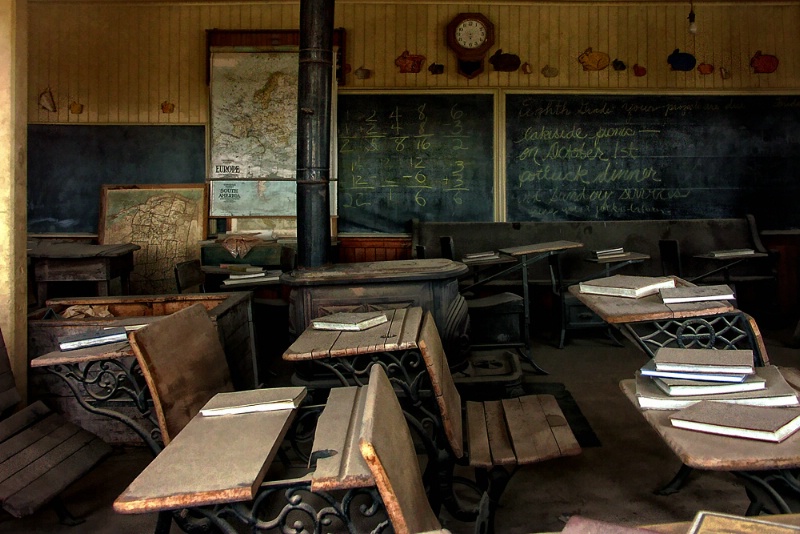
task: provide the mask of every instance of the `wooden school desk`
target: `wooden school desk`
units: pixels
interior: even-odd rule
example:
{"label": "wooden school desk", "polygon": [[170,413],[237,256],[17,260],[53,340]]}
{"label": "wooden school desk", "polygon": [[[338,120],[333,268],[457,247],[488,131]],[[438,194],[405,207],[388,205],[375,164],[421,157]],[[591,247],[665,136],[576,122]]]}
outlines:
{"label": "wooden school desk", "polygon": [[[734,308],[728,301],[711,301],[665,305],[658,294],[636,299],[612,296],[593,295],[581,293],[578,284],[569,287],[569,292],[577,298],[609,324],[619,328],[623,334],[650,357],[654,356],[656,349],[665,346],[737,349],[753,349],[755,364],[764,365],[766,350],[755,322],[750,316]],[[678,286],[693,285],[684,280],[674,277]]]}
{"label": "wooden school desk", "polygon": [[[367,520],[381,502],[372,476],[358,446],[367,388],[360,388],[340,388],[332,392],[319,418],[311,452],[313,470],[297,478],[285,479],[267,471],[291,425],[302,408],[209,417],[197,414],[114,502],[114,511],[121,513],[145,513],[187,509],[194,513],[173,515],[176,521],[191,522],[203,517],[223,532],[235,532],[234,528],[243,525],[255,531],[255,524],[273,523],[279,531],[292,530],[294,513],[300,513],[319,530],[328,521],[342,524],[353,533],[362,520]],[[350,503],[359,496],[368,500],[364,506]],[[269,402],[272,390],[263,388],[264,399]],[[342,489],[343,495],[330,493]],[[280,500],[275,509],[269,506]]]}
{"label": "wooden school desk", "polygon": [[[641,410],[642,415],[660,437],[687,467],[696,469],[731,472],[741,480],[751,501],[747,514],[757,514],[762,511],[770,513],[800,513],[800,478],[797,473],[800,466],[800,433],[796,433],[780,443],[774,443],[723,436],[673,427],[668,417],[675,410]],[[635,379],[627,379],[620,382],[620,387],[631,403],[638,408]],[[789,383],[796,388],[800,388],[800,374],[796,369],[782,368],[782,372]]]}
{"label": "wooden school desk", "polygon": [[560,241],[546,242],[499,249],[499,255],[515,259],[517,263],[509,267],[485,277],[469,286],[465,287],[462,291],[467,291],[485,284],[493,280],[521,271],[524,314],[523,345],[520,350],[522,356],[539,374],[548,374],[536,364],[530,354],[531,328],[531,319],[528,274],[528,267],[535,263],[545,259],[549,261],[552,280],[553,285],[560,287],[563,283],[560,270],[556,265],[559,254],[574,249],[582,248],[583,244],[578,242],[559,240]]}
{"label": "wooden school desk", "polygon": [[137,244],[117,244],[99,245],[75,242],[51,243],[42,241],[29,245],[28,256],[31,260],[34,279],[37,286],[37,302],[39,306],[44,306],[47,299],[48,284],[55,282],[95,282],[98,296],[109,296],[111,281],[115,278],[120,277],[122,295],[128,294],[130,275],[134,266],[133,252],[141,248]]}

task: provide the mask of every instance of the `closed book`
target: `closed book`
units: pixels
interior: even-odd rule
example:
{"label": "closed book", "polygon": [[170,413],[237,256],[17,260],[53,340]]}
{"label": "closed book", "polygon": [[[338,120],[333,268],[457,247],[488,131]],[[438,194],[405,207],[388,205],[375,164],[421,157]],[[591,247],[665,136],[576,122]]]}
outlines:
{"label": "closed book", "polygon": [[666,288],[675,287],[675,282],[673,278],[669,277],[656,277],[625,275],[613,275],[613,276],[595,279],[590,281],[580,283],[579,288],[581,293],[632,298],[638,298],[657,293],[662,288]]}
{"label": "closed book", "polygon": [[694,302],[724,300],[731,300],[735,299],[732,289],[726,284],[717,285],[667,288],[659,290],[663,303],[668,304]]}
{"label": "closed book", "polygon": [[250,272],[231,274],[229,275],[229,279],[243,279],[263,277],[267,275],[263,270],[256,272]]}
{"label": "closed book", "polygon": [[739,383],[731,383],[670,378],[654,377],[652,379],[657,386],[663,391],[672,396],[682,396],[709,395],[761,390],[766,387],[766,382],[764,378],[754,374],[749,376],[743,381]]}
{"label": "closed book", "polygon": [[669,371],[660,371],[656,369],[654,360],[650,359],[641,367],[640,371],[643,376],[669,378],[675,378],[689,380],[697,380],[711,382],[716,382],[735,383],[742,382],[746,377],[752,375],[744,374],[729,374],[713,373],[691,372]]}
{"label": "closed book", "polygon": [[755,251],[752,249],[741,248],[743,249],[730,249],[710,251],[708,255],[715,258],[733,257],[738,256],[755,254]]}
{"label": "closed book", "polygon": [[469,253],[463,256],[463,259],[468,259],[472,260],[477,259],[482,259],[495,258],[499,257],[499,253],[495,251],[487,251],[483,252]]}
{"label": "closed book", "polygon": [[686,534],[716,534],[725,533],[748,534],[795,534],[800,532],[800,526],[749,516],[743,516],[700,510],[696,515]]}
{"label": "closed book", "polygon": [[752,406],[701,401],[701,402],[680,410],[669,416],[671,422],[674,427],[716,434],[774,442],[779,442],[784,440],[800,428],[800,408]]}
{"label": "closed book", "polygon": [[279,388],[266,388],[242,391],[219,393],[207,402],[199,412],[204,416],[216,416],[241,414],[290,409],[296,408],[306,396],[307,392],[306,387],[283,387]]}
{"label": "closed book", "polygon": [[674,371],[731,374],[754,374],[753,351],[748,349],[693,349],[669,347],[661,347],[656,352],[653,359],[657,370],[662,371]]}
{"label": "closed book", "polygon": [[672,396],[663,391],[648,377],[643,376],[637,370],[636,377],[636,396],[640,407],[644,409],[677,410],[704,400],[719,402],[764,406],[799,406],[797,393],[785,380],[776,366],[756,367],[756,374],[766,380],[766,387],[761,390],[712,395]]}
{"label": "closed book", "polygon": [[596,250],[591,253],[596,257],[600,257],[620,254],[624,253],[624,249],[622,247],[613,248]]}
{"label": "closed book", "polygon": [[326,330],[357,331],[364,330],[388,322],[385,312],[341,312],[311,320],[313,329]]}
{"label": "closed book", "polygon": [[112,327],[108,328],[96,329],[72,335],[64,336],[58,338],[59,346],[61,351],[67,351],[82,348],[96,346],[124,341],[128,341],[126,328],[122,327]]}

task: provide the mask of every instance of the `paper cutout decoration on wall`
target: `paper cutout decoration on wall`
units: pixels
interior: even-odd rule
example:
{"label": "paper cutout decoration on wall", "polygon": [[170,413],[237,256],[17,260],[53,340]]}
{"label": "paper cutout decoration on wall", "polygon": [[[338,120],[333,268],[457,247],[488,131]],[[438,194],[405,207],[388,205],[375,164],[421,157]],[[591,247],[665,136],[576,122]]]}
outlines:
{"label": "paper cutout decoration on wall", "polygon": [[39,95],[39,105],[44,109],[50,112],[56,112],[57,108],[51,91],[49,87],[43,91]]}
{"label": "paper cutout decoration on wall", "polygon": [[610,57],[607,53],[601,52],[596,52],[590,47],[579,55],[577,59],[583,67],[583,71],[597,71],[602,70],[608,67],[610,63]]}
{"label": "paper cutout decoration on wall", "polygon": [[623,71],[627,69],[626,65],[622,60],[618,59],[614,59],[612,63],[612,68],[616,71]]}
{"label": "paper cutout decoration on wall", "polygon": [[444,70],[444,64],[433,63],[429,66],[428,71],[433,75],[439,75],[443,74]]}
{"label": "paper cutout decoration on wall", "polygon": [[680,52],[677,48],[668,56],[667,61],[671,66],[673,71],[689,71],[693,70],[696,64],[696,59],[692,54],[685,52]]}
{"label": "paper cutout decoration on wall", "polygon": [[731,72],[727,69],[723,67],[722,66],[719,70],[721,78],[725,80],[729,79],[731,76]]}
{"label": "paper cutout decoration on wall", "polygon": [[555,67],[549,65],[545,65],[541,70],[541,74],[545,77],[550,78],[557,76],[559,73],[559,69]]}
{"label": "paper cutout decoration on wall", "polygon": [[698,72],[702,75],[708,75],[713,73],[714,71],[714,66],[710,64],[706,63],[700,63],[697,68]]}
{"label": "paper cutout decoration on wall", "polygon": [[521,65],[520,70],[525,74],[531,74],[533,69],[533,68],[529,62],[526,62]]}
{"label": "paper cutout decoration on wall", "polygon": [[502,49],[498,49],[489,59],[489,63],[493,66],[495,71],[510,72],[520,69],[521,61],[518,55],[507,53],[503,53]]}
{"label": "paper cutout decoration on wall", "polygon": [[759,49],[751,59],[750,64],[754,73],[766,74],[775,72],[778,66],[778,59],[775,55],[764,54],[763,55]]}
{"label": "paper cutout decoration on wall", "polygon": [[632,69],[635,76],[640,77],[645,76],[647,72],[647,69],[643,66],[642,66],[637,63],[633,65]]}
{"label": "paper cutout decoration on wall", "polygon": [[422,55],[410,54],[408,50],[405,50],[402,54],[395,59],[395,65],[400,68],[400,73],[419,73],[426,58]]}
{"label": "paper cutout decoration on wall", "polygon": [[372,72],[370,69],[366,69],[366,68],[362,66],[360,67],[354,71],[354,75],[355,75],[357,79],[369,79],[371,76]]}

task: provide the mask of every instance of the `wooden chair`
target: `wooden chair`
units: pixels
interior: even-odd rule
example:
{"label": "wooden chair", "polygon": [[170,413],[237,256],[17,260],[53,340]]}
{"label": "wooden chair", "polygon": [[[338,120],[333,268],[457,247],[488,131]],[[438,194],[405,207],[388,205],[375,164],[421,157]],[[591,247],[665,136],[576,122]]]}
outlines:
{"label": "wooden chair", "polygon": [[[490,499],[488,515],[489,532],[492,530],[494,512],[502,493],[517,467],[556,458],[580,454],[581,449],[554,397],[550,395],[529,395],[493,401],[478,402],[466,401],[466,420],[463,419],[461,399],[452,377],[438,332],[431,313],[426,313],[422,324],[418,343],[429,374],[436,403],[439,409],[441,428],[454,462],[464,460],[475,469],[481,489],[487,491]],[[446,478],[452,475],[442,473],[441,477]]]}
{"label": "wooden chair", "polygon": [[202,270],[200,260],[195,259],[177,263],[174,267],[175,280],[178,293],[191,292],[205,292],[205,275]]}
{"label": "wooden chair", "polygon": [[679,242],[674,239],[661,239],[658,244],[662,270],[663,275],[667,276],[672,275],[682,277],[683,273]]}
{"label": "wooden chair", "polygon": [[[52,503],[62,522],[68,524],[77,524],[83,521],[71,516],[57,497],[64,489],[79,479],[113,451],[111,447],[95,435],[78,427],[52,411],[40,400],[0,420],[0,500],[4,509],[12,515],[19,518],[33,513],[46,504]],[[5,343],[0,331],[0,411],[4,416],[21,401],[10,366]]]}
{"label": "wooden chair", "polygon": [[204,306],[198,303],[166,316],[130,334],[130,342],[151,394],[165,446],[195,416],[206,402],[217,393],[234,390],[227,361],[216,330]]}

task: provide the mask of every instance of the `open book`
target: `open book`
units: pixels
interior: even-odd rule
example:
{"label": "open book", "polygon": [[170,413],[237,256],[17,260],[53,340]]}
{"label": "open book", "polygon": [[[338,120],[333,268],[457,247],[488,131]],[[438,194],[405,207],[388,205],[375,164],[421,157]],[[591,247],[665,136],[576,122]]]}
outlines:
{"label": "open book", "polygon": [[308,390],[304,387],[283,387],[281,388],[269,388],[232,392],[219,393],[207,402],[199,412],[204,416],[217,416],[292,409],[296,408],[306,396]]}

